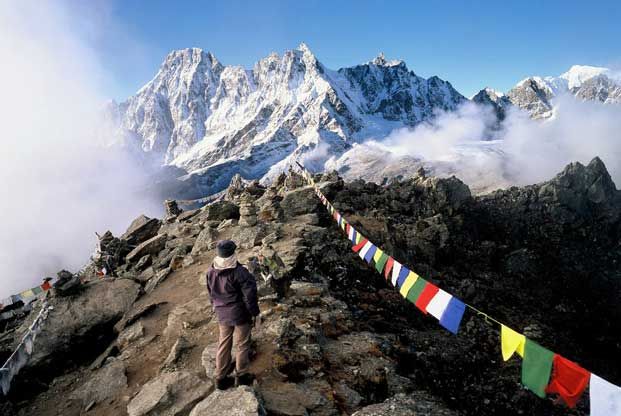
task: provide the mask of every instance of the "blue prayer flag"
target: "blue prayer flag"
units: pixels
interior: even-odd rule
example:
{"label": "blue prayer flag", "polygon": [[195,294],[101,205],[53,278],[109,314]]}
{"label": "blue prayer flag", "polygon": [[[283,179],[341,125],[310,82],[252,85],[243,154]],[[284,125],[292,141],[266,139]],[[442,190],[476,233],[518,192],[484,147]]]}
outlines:
{"label": "blue prayer flag", "polygon": [[457,298],[453,297],[448,304],[440,320],[440,324],[445,328],[454,334],[457,334],[461,320],[465,311],[465,304]]}
{"label": "blue prayer flag", "polygon": [[371,245],[364,258],[367,263],[370,263],[377,249],[377,247],[373,245]]}

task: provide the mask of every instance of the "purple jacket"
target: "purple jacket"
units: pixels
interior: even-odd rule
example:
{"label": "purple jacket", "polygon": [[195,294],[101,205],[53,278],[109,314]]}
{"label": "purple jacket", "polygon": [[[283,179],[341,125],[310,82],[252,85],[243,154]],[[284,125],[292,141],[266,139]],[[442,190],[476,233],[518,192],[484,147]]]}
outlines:
{"label": "purple jacket", "polygon": [[260,311],[258,306],[256,282],[254,276],[243,266],[239,262],[235,268],[221,270],[210,267],[207,273],[207,288],[219,322],[231,326],[246,324],[251,322],[252,317],[259,315]]}

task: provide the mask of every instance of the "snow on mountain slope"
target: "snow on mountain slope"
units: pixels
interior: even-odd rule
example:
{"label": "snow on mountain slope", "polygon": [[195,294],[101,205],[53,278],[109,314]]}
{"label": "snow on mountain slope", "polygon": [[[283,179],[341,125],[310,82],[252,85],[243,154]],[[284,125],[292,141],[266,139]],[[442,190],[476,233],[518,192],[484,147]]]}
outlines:
{"label": "snow on mountain slope", "polygon": [[[304,43],[297,48],[280,54],[273,53],[257,62],[252,69],[222,65],[211,53],[195,48],[173,51],[165,59],[155,77],[124,103],[108,103],[106,122],[116,127],[116,140],[132,150],[149,164],[165,168],[158,178],[170,196],[186,199],[198,198],[217,192],[226,187],[233,175],[239,173],[245,178],[269,181],[297,160],[303,160],[311,169],[322,170],[330,166],[375,180],[391,176],[412,176],[421,164],[416,157],[391,157],[384,151],[354,145],[382,139],[401,129],[424,125],[443,113],[452,112],[468,101],[446,81],[434,76],[426,79],[409,70],[403,61],[386,59],[383,53],[367,63],[333,71],[322,65]],[[582,100],[595,100],[605,103],[621,103],[621,87],[607,68],[575,65],[559,77],[530,77],[522,81],[505,95],[487,87],[471,98],[474,103],[493,108],[497,122],[489,125],[491,135],[499,129],[510,108],[517,107],[529,113],[532,118],[549,118],[554,112],[553,99],[562,94],[571,94]],[[428,169],[446,173],[453,172],[449,162],[441,166],[423,165]]]}
{"label": "snow on mountain slope", "polygon": [[435,77],[425,79],[408,70],[403,61],[387,61],[382,54],[369,63],[333,71],[325,68],[304,43],[296,49],[286,52],[281,56],[274,53],[256,63],[252,70],[231,66],[223,66],[212,54],[197,48],[174,51],[169,54],[153,79],[124,103],[109,106],[110,119],[117,119],[120,126],[118,134],[124,142],[141,149],[152,162],[181,168],[187,172],[179,189],[184,198],[198,197],[221,190],[237,171],[245,178],[260,178],[267,174],[274,175],[292,160],[311,156],[319,166],[331,156],[343,154],[354,143],[372,137],[383,137],[395,128],[415,125],[433,117],[436,110],[453,110],[466,99],[447,82]]}
{"label": "snow on mountain slope", "polygon": [[570,94],[582,100],[594,100],[609,104],[621,103],[621,96],[619,92],[621,84],[608,68],[580,65],[574,65],[566,72],[557,77],[541,77],[535,76],[527,78],[521,81],[511,90],[507,94],[509,101],[514,105],[528,112],[534,118],[549,118],[553,113],[553,105],[551,101],[554,97],[564,94]]}
{"label": "snow on mountain slope", "polygon": [[611,71],[607,68],[590,66],[582,65],[574,65],[567,71],[558,77],[567,81],[567,89],[579,88],[583,82],[600,75],[605,75]]}

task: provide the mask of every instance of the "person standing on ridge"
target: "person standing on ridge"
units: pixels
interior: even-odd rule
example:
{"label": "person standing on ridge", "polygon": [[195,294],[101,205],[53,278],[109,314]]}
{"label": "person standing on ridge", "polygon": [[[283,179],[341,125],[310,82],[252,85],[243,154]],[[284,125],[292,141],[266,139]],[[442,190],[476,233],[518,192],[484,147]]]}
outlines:
{"label": "person standing on ridge", "polygon": [[[249,371],[251,343],[251,327],[260,324],[260,314],[257,297],[257,288],[254,276],[243,266],[237,260],[236,251],[236,244],[230,240],[221,240],[216,245],[217,255],[207,273],[207,287],[211,301],[219,323],[219,340],[216,358],[216,366],[215,383],[217,389],[222,390],[232,386],[232,380],[229,376],[235,365],[235,385],[250,385],[255,377]],[[236,359],[234,364],[231,356],[233,340],[237,347]]]}

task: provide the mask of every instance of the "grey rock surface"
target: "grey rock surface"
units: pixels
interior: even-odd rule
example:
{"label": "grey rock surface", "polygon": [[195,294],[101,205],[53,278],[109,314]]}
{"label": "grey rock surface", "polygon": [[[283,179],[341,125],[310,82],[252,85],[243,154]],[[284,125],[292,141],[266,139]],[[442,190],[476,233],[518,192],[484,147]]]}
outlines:
{"label": "grey rock surface", "polygon": [[265,412],[254,391],[251,387],[241,386],[236,388],[223,391],[216,390],[200,403],[191,411],[190,416],[209,416],[213,415],[242,416],[264,416]]}
{"label": "grey rock surface", "polygon": [[86,406],[93,401],[96,403],[102,403],[109,399],[113,399],[119,395],[127,386],[127,378],[125,372],[125,366],[121,360],[114,360],[92,373],[90,377],[79,385],[71,394],[69,398],[73,400],[77,400],[81,402],[82,406]]}
{"label": "grey rock surface", "polygon": [[198,402],[213,390],[213,383],[208,380],[202,380],[189,372],[179,371],[180,372],[164,373],[156,377],[144,385],[139,392],[130,402],[127,407],[128,416],[174,416],[187,414],[194,406]]}

